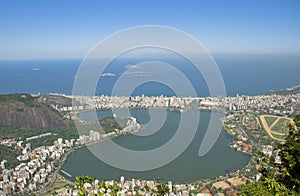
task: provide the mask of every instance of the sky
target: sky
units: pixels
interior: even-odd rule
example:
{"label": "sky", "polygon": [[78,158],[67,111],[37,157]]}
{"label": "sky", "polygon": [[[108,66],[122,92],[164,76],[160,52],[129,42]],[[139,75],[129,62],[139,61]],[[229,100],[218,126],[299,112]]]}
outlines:
{"label": "sky", "polygon": [[24,1],[12,0],[0,0],[0,59],[13,58],[83,58],[93,46],[106,37],[123,29],[143,25],[159,25],[172,27],[188,33],[204,45],[210,53],[231,54],[275,54],[300,55],[300,1],[296,0],[231,0],[221,1],[211,0],[169,1],[165,0],[137,1],[133,0],[123,1],[107,0],[103,1],[97,0],[28,0]]}

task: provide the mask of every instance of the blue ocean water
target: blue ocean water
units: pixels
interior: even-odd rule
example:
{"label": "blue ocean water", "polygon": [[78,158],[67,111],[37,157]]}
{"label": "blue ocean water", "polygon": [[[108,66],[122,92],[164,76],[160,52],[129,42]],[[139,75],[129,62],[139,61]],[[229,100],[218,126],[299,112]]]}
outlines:
{"label": "blue ocean water", "polygon": [[[223,77],[227,96],[235,96],[236,94],[253,95],[263,94],[273,90],[281,89],[300,84],[300,57],[278,56],[236,55],[234,56],[225,55],[214,57]],[[72,94],[73,83],[79,66],[82,59],[56,60],[50,60],[45,59],[41,60],[0,60],[0,94],[15,93],[29,93],[33,94],[42,93],[53,93]],[[122,74],[126,70],[125,66],[128,64],[135,64],[151,60],[167,62],[184,73],[194,86],[198,96],[209,96],[209,92],[205,81],[200,73],[187,60],[180,58],[160,58],[158,57],[154,59],[144,58],[119,58],[110,63],[104,72],[116,74],[115,76],[101,77],[98,84],[96,94],[99,95],[103,94],[110,95],[115,82]],[[176,95],[168,86],[155,82],[150,83],[146,83],[136,88],[132,95],[162,95],[171,96]],[[166,73],[165,77],[173,77]]]}

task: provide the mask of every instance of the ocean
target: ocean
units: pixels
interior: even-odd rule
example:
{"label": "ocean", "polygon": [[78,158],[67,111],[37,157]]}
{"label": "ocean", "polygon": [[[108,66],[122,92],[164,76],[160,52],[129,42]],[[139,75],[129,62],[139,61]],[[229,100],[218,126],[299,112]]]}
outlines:
{"label": "ocean", "polygon": [[[227,96],[236,96],[237,93],[241,95],[259,95],[264,94],[270,91],[289,87],[300,84],[300,57],[276,56],[238,55],[234,56],[224,55],[215,56],[215,60],[221,72],[224,82]],[[73,83],[79,66],[81,62],[81,59],[53,60],[42,59],[44,60],[0,60],[0,94],[17,93],[26,93],[35,94],[56,93],[72,95]],[[136,64],[144,61],[151,60],[166,62],[177,68],[191,81],[198,96],[202,97],[210,95],[206,84],[201,74],[188,62],[184,59],[177,58],[158,58],[154,59],[148,58],[119,58],[110,63],[104,72],[116,74],[112,76],[101,77],[97,86],[96,95],[111,95],[113,87],[116,81],[126,70],[125,66],[129,64]],[[139,95],[158,96],[162,94],[166,96],[171,96],[176,95],[168,86],[155,82],[149,82],[137,87],[132,93],[132,95]],[[166,73],[165,77],[173,77]]]}

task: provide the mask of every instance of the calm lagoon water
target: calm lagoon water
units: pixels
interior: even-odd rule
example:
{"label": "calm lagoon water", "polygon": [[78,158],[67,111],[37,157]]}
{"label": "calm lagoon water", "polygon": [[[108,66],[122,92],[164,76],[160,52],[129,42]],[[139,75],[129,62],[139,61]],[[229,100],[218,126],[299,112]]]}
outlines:
{"label": "calm lagoon water", "polygon": [[[227,146],[232,139],[233,138],[224,131],[222,131],[216,143],[209,153],[202,157],[198,156],[199,148],[207,128],[210,116],[210,112],[202,111],[200,115],[200,120],[196,135],[187,149],[178,157],[173,161],[163,167],[147,171],[138,172],[126,171],[110,166],[98,159],[86,148],[82,148],[71,154],[63,166],[62,169],[73,176],[84,175],[89,175],[94,176],[100,179],[113,179],[118,180],[123,174],[126,178],[147,179],[155,179],[170,180],[178,182],[188,182],[203,178],[208,178],[224,174],[242,167],[248,163],[250,156],[239,152],[237,152]],[[167,118],[164,124],[160,130],[151,136],[143,137],[132,135],[123,136],[114,139],[115,143],[130,149],[139,150],[145,150],[157,148],[170,140],[177,130],[178,125],[181,113],[173,111],[167,111]],[[131,109],[131,115],[137,118],[139,122],[144,124],[151,120],[147,109]],[[111,115],[111,111],[107,110],[98,111],[99,118],[102,118]],[[81,118],[88,120],[90,117],[90,112],[81,113]],[[98,143],[96,147],[101,147],[102,143]]]}

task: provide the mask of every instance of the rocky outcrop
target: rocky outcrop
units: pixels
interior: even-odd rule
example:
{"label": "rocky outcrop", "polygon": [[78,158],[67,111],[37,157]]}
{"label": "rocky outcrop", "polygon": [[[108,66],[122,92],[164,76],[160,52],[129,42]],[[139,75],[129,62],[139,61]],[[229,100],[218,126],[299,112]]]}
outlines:
{"label": "rocky outcrop", "polygon": [[19,94],[15,94],[11,95],[0,95],[0,124],[17,126],[21,128],[44,129],[51,129],[58,128],[62,129],[67,127],[66,121],[58,112],[48,105],[42,102],[38,101],[38,98],[29,95]]}

